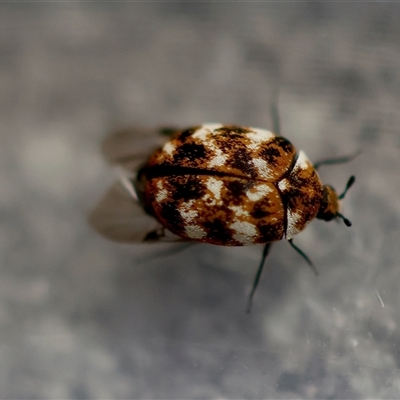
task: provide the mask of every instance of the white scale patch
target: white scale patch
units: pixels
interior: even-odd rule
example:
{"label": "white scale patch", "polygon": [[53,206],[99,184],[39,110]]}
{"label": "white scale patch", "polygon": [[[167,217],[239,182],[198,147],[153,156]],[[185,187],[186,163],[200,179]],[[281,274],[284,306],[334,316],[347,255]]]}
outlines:
{"label": "white scale patch", "polygon": [[207,124],[203,124],[192,136],[193,138],[197,138],[201,140],[202,141],[207,141],[214,130],[221,128],[223,125],[221,124],[209,123]]}
{"label": "white scale patch", "polygon": [[155,199],[157,203],[160,203],[166,199],[167,199],[168,195],[168,191],[164,188],[161,181],[160,180],[157,184],[157,188],[160,190],[158,191]]}
{"label": "white scale patch", "polygon": [[228,155],[225,155],[222,150],[218,148],[214,145],[210,143],[207,143],[207,147],[212,151],[216,154],[215,155],[208,163],[208,167],[223,166],[228,158]]}
{"label": "white scale patch", "polygon": [[249,215],[248,211],[247,211],[241,206],[230,206],[229,209],[233,211],[235,214],[235,216],[239,217],[243,216],[244,217],[248,217]]}
{"label": "white scale patch", "polygon": [[252,224],[248,222],[242,221],[236,221],[230,225],[230,228],[236,231],[236,233],[232,235],[234,239],[244,245],[254,243],[254,239],[257,237],[258,233],[257,228]]}
{"label": "white scale patch", "polygon": [[224,126],[221,124],[215,124],[209,123],[211,124],[204,124],[191,136],[200,140],[206,147],[209,150],[215,154],[213,158],[208,161],[208,167],[210,168],[218,166],[223,166],[227,160],[228,156],[223,153],[224,152],[212,143],[212,136],[214,131]]}
{"label": "white scale patch", "polygon": [[305,151],[300,150],[299,153],[296,163],[293,169],[295,171],[296,169],[300,169],[305,170],[309,168],[312,164],[304,152]]}
{"label": "white scale patch", "polygon": [[192,209],[193,204],[195,200],[191,200],[185,203],[182,203],[178,210],[182,218],[185,222],[185,224],[189,224],[193,222],[194,219],[198,216],[198,212],[197,211]]}
{"label": "white scale patch", "polygon": [[245,135],[251,140],[251,142],[247,147],[252,150],[257,150],[261,144],[261,143],[266,142],[268,142],[277,135],[269,131],[261,129],[255,128],[249,128],[254,132],[250,132]]}
{"label": "white scale patch", "polygon": [[254,158],[252,161],[252,162],[254,166],[258,171],[262,178],[263,177],[265,179],[270,179],[271,177],[271,170],[268,166],[267,162],[264,160],[260,158]]}
{"label": "white scale patch", "polygon": [[265,184],[260,184],[253,188],[252,188],[246,192],[247,197],[252,201],[255,202],[262,199],[262,198],[267,197],[265,196],[273,190],[267,185]]}
{"label": "white scale patch", "polygon": [[168,142],[164,145],[163,150],[163,152],[167,153],[170,156],[172,156],[173,152],[175,151],[176,147],[173,143],[169,142]]}
{"label": "white scale patch", "polygon": [[211,191],[216,199],[219,200],[221,199],[221,190],[223,185],[223,181],[221,180],[216,179],[212,177],[209,177],[206,182],[207,189]]}
{"label": "white scale patch", "polygon": [[288,179],[285,178],[280,181],[279,180],[278,186],[281,191],[284,192],[289,189],[289,183]]}
{"label": "white scale patch", "polygon": [[289,209],[287,209],[287,221],[286,238],[287,240],[292,239],[295,235],[299,233],[300,231],[296,226],[296,225],[301,218],[301,214],[293,212]]}
{"label": "white scale patch", "polygon": [[185,227],[185,232],[188,237],[192,239],[198,240],[203,238],[206,234],[206,233],[200,226],[196,225],[189,225]]}
{"label": "white scale patch", "polygon": [[208,177],[206,181],[206,185],[211,194],[207,193],[203,198],[204,201],[209,207],[222,204],[221,197],[221,191],[223,184],[223,182],[212,177]]}

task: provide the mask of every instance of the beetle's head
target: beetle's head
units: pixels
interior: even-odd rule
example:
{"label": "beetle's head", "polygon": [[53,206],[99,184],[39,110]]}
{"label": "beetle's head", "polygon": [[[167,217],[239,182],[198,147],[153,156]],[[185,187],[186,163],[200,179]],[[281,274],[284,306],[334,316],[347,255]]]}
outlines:
{"label": "beetle's head", "polygon": [[342,194],[338,195],[333,187],[329,185],[324,185],[323,188],[323,199],[322,199],[319,211],[316,217],[326,221],[330,221],[336,218],[341,218],[347,226],[352,226],[351,222],[340,213],[340,200],[343,199],[349,188],[353,185],[355,181],[355,177],[351,176],[348,181],[346,185],[345,189]]}

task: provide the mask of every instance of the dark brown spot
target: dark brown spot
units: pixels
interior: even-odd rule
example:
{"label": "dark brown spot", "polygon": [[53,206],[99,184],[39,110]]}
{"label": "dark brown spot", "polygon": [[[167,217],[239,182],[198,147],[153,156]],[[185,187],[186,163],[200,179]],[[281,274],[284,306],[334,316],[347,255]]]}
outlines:
{"label": "dark brown spot", "polygon": [[185,143],[177,148],[173,158],[178,165],[182,161],[196,161],[200,159],[204,159],[207,158],[207,150],[203,144],[191,143]]}
{"label": "dark brown spot", "polygon": [[269,206],[270,208],[271,202],[266,198],[259,202],[255,203],[253,209],[250,213],[251,216],[256,219],[260,219],[264,218],[273,214],[272,212],[268,211]]}
{"label": "dark brown spot", "polygon": [[175,201],[181,200],[186,201],[198,199],[205,195],[206,189],[197,175],[187,175],[181,176],[177,175],[177,176],[166,177],[167,181],[170,186],[170,190],[172,197]]}
{"label": "dark brown spot", "polygon": [[240,205],[243,203],[244,199],[243,199],[246,195],[246,191],[252,187],[253,185],[254,187],[254,181],[250,181],[246,182],[243,180],[232,180],[234,181],[229,181],[225,183],[225,186],[229,193],[227,197],[227,200],[233,205]]}
{"label": "dark brown spot", "polygon": [[257,176],[257,172],[254,167],[251,161],[253,159],[252,158],[246,149],[237,149],[232,155],[229,160],[229,165],[241,171],[243,174],[248,175],[254,178]]}
{"label": "dark brown spot", "polygon": [[193,135],[199,128],[200,127],[193,127],[184,130],[176,135],[176,139],[180,140],[183,142],[189,137]]}
{"label": "dark brown spot", "polygon": [[275,223],[277,224],[263,224],[257,225],[260,235],[261,238],[260,243],[266,243],[279,240],[282,239],[284,230],[283,224],[279,223]]}
{"label": "dark brown spot", "polygon": [[229,243],[232,239],[232,230],[228,228],[227,223],[219,218],[216,218],[211,221],[206,221],[202,224],[207,233],[207,239],[215,243]]}
{"label": "dark brown spot", "polygon": [[278,136],[268,143],[263,145],[260,151],[260,157],[266,161],[270,165],[274,166],[279,165],[282,161],[282,157],[286,158],[288,154],[289,155],[295,154],[295,150],[293,145],[286,139]]}
{"label": "dark brown spot", "polygon": [[274,140],[273,142],[285,152],[283,153],[290,154],[295,153],[295,149],[292,143],[288,140],[280,136],[277,136]]}
{"label": "dark brown spot", "polygon": [[260,155],[262,159],[266,161],[268,165],[276,165],[277,160],[281,157],[281,153],[278,148],[270,146],[268,146],[260,151]]}
{"label": "dark brown spot", "polygon": [[169,202],[165,202],[161,204],[160,216],[168,223],[168,226],[170,226],[174,228],[173,230],[176,232],[182,231],[183,223],[182,217],[181,216],[177,208],[177,205],[175,201],[171,201]]}

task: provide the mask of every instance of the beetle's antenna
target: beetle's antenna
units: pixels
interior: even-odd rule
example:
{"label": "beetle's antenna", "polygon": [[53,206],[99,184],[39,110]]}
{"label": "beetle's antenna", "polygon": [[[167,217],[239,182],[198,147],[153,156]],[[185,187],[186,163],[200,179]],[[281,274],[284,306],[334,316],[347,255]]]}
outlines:
{"label": "beetle's antenna", "polygon": [[260,277],[262,272],[265,261],[271,247],[272,243],[266,243],[264,247],[260,264],[255,277],[250,295],[249,296],[246,311],[249,314],[251,310],[253,297],[259,282]]}
{"label": "beetle's antenna", "polygon": [[299,248],[293,243],[293,239],[289,239],[288,241],[291,246],[302,256],[309,265],[314,272],[317,277],[319,274],[315,266],[309,257]]}
{"label": "beetle's antenna", "polygon": [[345,217],[340,213],[337,213],[336,216],[342,219],[345,224],[347,227],[351,227],[352,226],[352,222]]}
{"label": "beetle's antenna", "polygon": [[[338,197],[339,200],[343,199],[345,196],[348,190],[351,188],[355,181],[355,176],[351,176],[348,181],[344,190]],[[350,227],[352,224],[350,220],[349,220],[340,213],[339,212],[335,215],[338,217],[342,219],[346,226]]]}
{"label": "beetle's antenna", "polygon": [[355,180],[355,176],[351,176],[348,181],[344,190],[338,197],[339,200],[343,199],[345,196],[347,192],[351,187],[354,184]]}
{"label": "beetle's antenna", "polygon": [[279,114],[278,107],[276,102],[272,102],[270,107],[271,119],[272,121],[273,133],[280,136],[281,135],[281,131]]}
{"label": "beetle's antenna", "polygon": [[314,164],[314,169],[317,170],[320,166],[325,165],[329,165],[345,163],[351,161],[361,154],[361,151],[359,151],[354,154],[346,156],[339,157],[330,159],[326,159],[319,161]]}

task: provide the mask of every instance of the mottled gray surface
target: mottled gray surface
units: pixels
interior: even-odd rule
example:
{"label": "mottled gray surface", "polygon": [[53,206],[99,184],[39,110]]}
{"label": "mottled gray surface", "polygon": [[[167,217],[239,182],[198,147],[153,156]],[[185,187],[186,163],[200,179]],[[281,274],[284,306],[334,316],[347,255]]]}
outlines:
{"label": "mottled gray surface", "polygon": [[[151,398],[155,399],[200,398],[400,398],[400,134],[400,5],[396,3],[219,3],[215,2],[91,3],[2,3],[0,10],[0,166],[1,257],[0,300],[0,398]],[[341,189],[353,172],[358,181],[345,200],[344,214],[353,221],[354,227],[316,221],[295,241],[317,264],[321,275],[316,278],[301,258],[284,241],[273,247],[250,317],[244,313],[246,298],[262,249],[258,247],[227,249],[199,244],[170,254],[169,246],[122,246],[105,241],[88,228],[84,215],[115,177],[100,157],[99,143],[111,129],[132,123],[148,126],[197,124],[209,120],[270,128],[269,105],[277,88],[284,135],[313,160],[363,150],[363,154],[351,163],[320,169],[323,179]]]}

